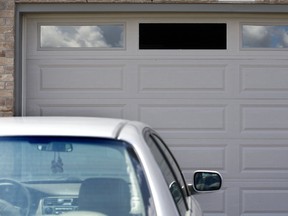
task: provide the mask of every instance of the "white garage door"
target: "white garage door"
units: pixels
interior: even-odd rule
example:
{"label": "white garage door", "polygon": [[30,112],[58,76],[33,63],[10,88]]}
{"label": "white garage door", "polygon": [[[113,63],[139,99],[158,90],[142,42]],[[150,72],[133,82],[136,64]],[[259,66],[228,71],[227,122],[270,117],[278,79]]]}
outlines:
{"label": "white garage door", "polygon": [[91,15],[83,14],[62,16],[58,15],[30,15],[25,17],[25,52],[23,90],[23,114],[31,116],[69,115],[74,116],[104,116],[139,120],[149,124],[162,134],[179,161],[189,182],[195,169],[208,169],[219,170],[224,176],[224,188],[220,192],[196,196],[203,208],[205,215],[230,216],[280,216],[288,215],[288,51],[288,27],[287,16],[228,14],[163,14],[103,14]]}

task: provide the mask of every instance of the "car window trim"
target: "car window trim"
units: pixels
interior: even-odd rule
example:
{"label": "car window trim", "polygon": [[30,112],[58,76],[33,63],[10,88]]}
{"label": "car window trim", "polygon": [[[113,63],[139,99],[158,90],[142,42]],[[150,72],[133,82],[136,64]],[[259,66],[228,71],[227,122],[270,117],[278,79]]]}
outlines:
{"label": "car window trim", "polygon": [[[185,191],[187,195],[185,195],[183,190],[181,190],[181,193],[184,199],[183,200],[186,210],[186,211],[189,210],[188,204],[186,199],[189,193],[188,194],[187,185],[185,179],[182,172],[181,171],[180,167],[172,153],[168,147],[165,143],[156,132],[150,129],[149,131],[149,129],[145,132],[145,136],[149,136],[154,142],[157,147],[163,156],[171,171],[174,179],[176,179],[178,183],[179,181],[179,180],[176,175],[174,170],[169,161],[165,153],[157,141],[153,136],[155,136],[161,141],[163,145],[170,155],[175,163],[177,167],[177,168],[180,172],[181,177],[184,183],[184,185]],[[180,210],[177,207],[178,211]]]}
{"label": "car window trim", "polygon": [[[150,134],[155,136],[162,142],[163,146],[168,152],[170,156],[175,164],[180,173],[180,175],[184,184],[183,186],[184,186],[185,191],[186,195],[182,189],[181,191],[182,196],[185,198],[188,196],[187,185],[184,177],[180,167],[176,159],[169,148],[168,147],[160,137],[155,133],[152,133],[154,134]],[[168,161],[168,164],[169,166],[172,171],[173,175],[177,181],[178,183],[179,181],[179,180],[176,174],[174,169],[171,165],[165,153],[162,149],[158,142],[157,142],[153,136],[152,137],[152,139],[156,142],[157,146],[165,158],[166,161]],[[184,203],[185,203],[186,210],[188,210],[188,206],[186,200],[187,199],[184,199]]]}

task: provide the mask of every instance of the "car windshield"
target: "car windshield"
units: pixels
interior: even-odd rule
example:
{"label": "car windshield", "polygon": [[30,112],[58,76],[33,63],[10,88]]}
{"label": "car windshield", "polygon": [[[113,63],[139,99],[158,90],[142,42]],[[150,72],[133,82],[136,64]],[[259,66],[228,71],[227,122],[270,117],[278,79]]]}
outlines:
{"label": "car windshield", "polygon": [[[1,159],[0,168],[0,192],[1,190],[1,179],[12,179],[25,185],[30,189],[31,196],[35,202],[35,207],[34,211],[46,211],[45,203],[45,199],[56,197],[58,200],[62,196],[73,195],[79,204],[75,204],[75,209],[99,211],[86,207],[80,207],[81,197],[85,197],[87,202],[92,202],[91,196],[101,193],[101,197],[102,201],[107,198],[111,204],[100,211],[106,215],[114,215],[110,212],[113,207],[112,203],[115,197],[119,196],[119,199],[127,202],[127,213],[118,210],[118,215],[147,215],[148,209],[151,201],[150,194],[142,167],[131,145],[125,142],[111,139],[76,137],[33,136],[19,137],[13,137],[0,137],[0,155]],[[69,190],[68,186],[63,194],[58,191],[53,191],[53,187],[47,191],[47,184],[54,185],[79,184],[79,188]],[[95,202],[82,205],[92,206],[96,206]],[[33,197],[33,193],[37,190],[37,199]],[[63,209],[59,212],[53,212],[53,214],[60,214]],[[106,205],[102,203],[101,208]],[[38,205],[42,203],[43,207]],[[52,204],[52,211],[53,211],[54,207]],[[40,191],[42,195],[39,197]]]}

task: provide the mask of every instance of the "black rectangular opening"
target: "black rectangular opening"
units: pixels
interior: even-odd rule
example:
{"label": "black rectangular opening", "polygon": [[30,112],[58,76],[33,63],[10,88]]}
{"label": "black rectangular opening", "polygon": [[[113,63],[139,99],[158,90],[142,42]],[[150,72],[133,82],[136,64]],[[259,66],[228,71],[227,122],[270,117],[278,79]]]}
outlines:
{"label": "black rectangular opening", "polygon": [[227,48],[226,36],[227,34],[227,27],[226,23],[140,23],[139,26],[139,49],[201,49],[222,50]]}

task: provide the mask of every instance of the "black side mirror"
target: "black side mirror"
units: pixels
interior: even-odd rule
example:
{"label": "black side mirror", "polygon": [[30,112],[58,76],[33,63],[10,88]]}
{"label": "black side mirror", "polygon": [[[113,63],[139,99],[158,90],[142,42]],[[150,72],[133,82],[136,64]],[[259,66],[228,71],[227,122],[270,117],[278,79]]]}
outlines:
{"label": "black side mirror", "polygon": [[222,184],[222,179],[221,175],[217,172],[213,171],[197,171],[194,173],[193,182],[193,189],[197,192],[208,192],[218,190],[221,188]]}

